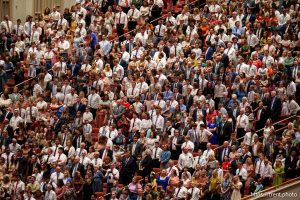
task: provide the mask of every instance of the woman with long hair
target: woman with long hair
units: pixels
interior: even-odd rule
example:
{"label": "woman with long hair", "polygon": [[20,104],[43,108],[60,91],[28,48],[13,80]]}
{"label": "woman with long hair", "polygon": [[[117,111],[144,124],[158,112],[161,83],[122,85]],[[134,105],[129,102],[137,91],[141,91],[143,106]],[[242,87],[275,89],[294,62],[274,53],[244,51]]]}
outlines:
{"label": "woman with long hair", "polygon": [[230,173],[226,173],[224,176],[224,178],[221,183],[221,200],[230,200],[231,196],[231,186]]}
{"label": "woman with long hair", "polygon": [[77,190],[74,187],[72,181],[72,180],[73,179],[69,178],[66,183],[65,188],[63,199],[74,200],[78,199],[76,197]]}
{"label": "woman with long hair", "polygon": [[232,179],[231,190],[232,188],[231,199],[232,200],[241,200],[241,194],[240,190],[242,186],[242,182],[239,181],[239,177],[238,176],[234,176]]}

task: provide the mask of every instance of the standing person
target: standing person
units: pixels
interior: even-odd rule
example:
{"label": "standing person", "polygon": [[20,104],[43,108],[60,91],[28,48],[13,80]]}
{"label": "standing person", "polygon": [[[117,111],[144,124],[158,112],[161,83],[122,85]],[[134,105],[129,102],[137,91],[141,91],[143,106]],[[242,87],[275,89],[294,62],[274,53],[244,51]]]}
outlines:
{"label": "standing person", "polygon": [[274,165],[273,180],[273,186],[277,186],[281,185],[283,180],[284,168],[282,162],[281,163],[280,159],[277,158]]}
{"label": "standing person", "polygon": [[72,200],[76,200],[76,191],[73,185],[72,180],[73,179],[69,178],[66,183],[66,185],[64,195],[64,199]]}
{"label": "standing person", "polygon": [[241,194],[240,190],[242,186],[242,182],[240,182],[238,176],[234,176],[232,179],[232,183],[231,190],[232,188],[231,200],[241,200]]}
{"label": "standing person", "polygon": [[104,177],[100,169],[101,169],[100,166],[96,166],[95,168],[95,172],[93,178],[93,185],[92,183],[93,191],[94,193],[99,192],[103,191],[102,190],[102,181]]}
{"label": "standing person", "polygon": [[228,173],[226,173],[222,182],[221,183],[221,199],[224,200],[230,200],[231,196],[231,185],[230,174]]}
{"label": "standing person", "polygon": [[135,171],[137,168],[136,160],[130,155],[130,151],[129,153],[128,151],[124,153],[124,156],[121,163],[122,167],[120,173],[120,180],[124,185],[128,185],[131,181]]}

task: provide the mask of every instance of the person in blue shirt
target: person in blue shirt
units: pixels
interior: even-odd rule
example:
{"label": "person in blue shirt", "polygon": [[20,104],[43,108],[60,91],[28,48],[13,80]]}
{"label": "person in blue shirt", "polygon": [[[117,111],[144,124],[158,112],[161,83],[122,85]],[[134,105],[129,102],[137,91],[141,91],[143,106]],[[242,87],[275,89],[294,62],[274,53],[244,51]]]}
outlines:
{"label": "person in blue shirt", "polygon": [[163,169],[164,167],[164,169],[168,167],[167,165],[171,157],[171,153],[168,149],[167,145],[163,145],[162,148],[163,150],[160,155],[160,160],[162,167]]}
{"label": "person in blue shirt", "polygon": [[95,33],[93,31],[89,30],[88,33],[90,37],[90,46],[94,52],[95,49],[95,45],[96,46],[98,42],[97,37]]}
{"label": "person in blue shirt", "polygon": [[181,112],[185,112],[187,109],[186,105],[184,105],[184,99],[180,99],[179,104],[180,110]]}
{"label": "person in blue shirt", "polygon": [[170,100],[170,98],[173,94],[174,93],[170,90],[170,86],[168,85],[165,86],[165,91],[163,93],[163,98],[165,101]]}
{"label": "person in blue shirt", "polygon": [[232,33],[238,37],[239,37],[245,33],[245,28],[241,27],[240,25],[240,21],[236,21],[235,23],[235,27],[233,27],[232,32]]}

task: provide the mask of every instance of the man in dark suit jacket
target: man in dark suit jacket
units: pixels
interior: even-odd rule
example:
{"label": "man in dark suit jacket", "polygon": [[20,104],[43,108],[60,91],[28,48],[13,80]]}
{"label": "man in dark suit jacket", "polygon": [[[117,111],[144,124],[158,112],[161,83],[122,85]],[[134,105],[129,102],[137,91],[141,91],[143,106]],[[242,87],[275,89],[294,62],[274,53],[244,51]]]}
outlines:
{"label": "man in dark suit jacket", "polygon": [[85,174],[84,165],[80,163],[80,159],[77,155],[74,160],[70,169],[69,170],[70,175],[73,177],[76,171],[79,171],[82,177],[84,177]]}
{"label": "man in dark suit jacket", "polygon": [[11,108],[7,108],[9,109],[3,109],[5,110],[1,113],[3,113],[1,117],[1,121],[4,121],[6,118],[9,122],[13,115],[13,112],[11,112]]}
{"label": "man in dark suit jacket", "polygon": [[285,163],[285,173],[287,178],[295,178],[297,174],[296,169],[298,158],[297,160],[296,152],[297,151],[293,150],[290,155],[286,158]]}
{"label": "man in dark suit jacket", "polygon": [[181,153],[181,145],[182,145],[184,141],[184,137],[179,134],[179,130],[176,129],[174,132],[174,136],[172,137],[171,137],[170,141],[171,155],[171,159],[174,160],[178,160],[179,156]]}
{"label": "man in dark suit jacket", "polygon": [[231,149],[229,145],[228,147],[228,141],[226,141],[223,143],[223,147],[222,147],[218,150],[219,154],[218,159],[221,164],[224,160],[224,157],[227,156],[228,158],[230,151],[231,153]]}
{"label": "man in dark suit jacket", "polygon": [[219,75],[220,74],[220,70],[223,66],[224,68],[224,65],[221,61],[221,57],[222,56],[218,55],[216,56],[216,60],[214,64],[213,65],[213,73]]}
{"label": "man in dark suit jacket", "polygon": [[211,43],[212,42],[208,41],[206,43],[208,47],[207,48],[205,55],[205,60],[211,60],[214,52],[214,50],[211,45]]}
{"label": "man in dark suit jacket", "polygon": [[126,50],[130,55],[131,57],[131,54],[135,46],[133,42],[134,38],[133,37],[129,39],[131,40],[125,45],[126,49]]}
{"label": "man in dark suit jacket", "polygon": [[142,154],[143,148],[143,144],[139,142],[137,137],[136,134],[133,138],[133,142],[130,145],[130,149],[131,155],[135,158],[136,158]]}
{"label": "man in dark suit jacket", "polygon": [[109,145],[107,145],[105,149],[101,149],[99,152],[99,158],[101,158],[103,160],[106,156],[110,158],[110,160],[113,160],[113,151],[111,150]]}
{"label": "man in dark suit jacket", "polygon": [[117,120],[114,122],[117,122],[126,111],[125,109],[121,104],[121,100],[117,100],[117,105],[114,107],[112,113],[113,111],[113,116],[114,120]]}
{"label": "man in dark suit jacket", "polygon": [[264,149],[264,154],[272,163],[275,160],[276,156],[278,153],[278,145],[275,143],[274,142],[272,137],[270,137],[268,142],[265,144]]}
{"label": "man in dark suit jacket", "polygon": [[171,85],[171,89],[174,93],[176,88],[177,88],[179,93],[182,93],[182,84],[183,83],[179,82],[179,80],[177,76],[175,76],[175,80],[174,81]]}
{"label": "man in dark suit jacket", "polygon": [[187,88],[187,94],[185,98],[184,97],[186,108],[187,106],[187,111],[189,111],[189,108],[193,105],[194,97],[195,96],[191,95],[191,88]]}
{"label": "man in dark suit jacket", "polygon": [[222,123],[220,123],[218,134],[219,142],[220,145],[223,144],[224,141],[228,141],[230,138],[230,136],[233,131],[233,125],[231,121],[228,121],[228,115],[226,114],[225,113],[222,117]]}
{"label": "man in dark suit jacket", "polygon": [[77,96],[77,101],[73,106],[72,110],[72,114],[74,117],[79,110],[82,114],[85,110],[85,106],[86,107],[83,103],[82,104],[80,100]]}
{"label": "man in dark suit jacket", "polygon": [[134,157],[130,156],[130,152],[125,152],[124,156],[122,160],[122,166],[120,172],[120,182],[124,185],[128,185],[132,180],[132,178],[137,168],[136,159]]}
{"label": "man in dark suit jacket", "polygon": [[254,32],[258,38],[260,40],[263,35],[263,34],[265,31],[264,27],[263,29],[261,23],[257,23],[257,28]]}
{"label": "man in dark suit jacket", "polygon": [[68,64],[68,69],[71,70],[71,73],[73,77],[76,77],[78,74],[81,68],[81,65],[77,63],[76,63],[75,59],[72,59],[71,63]]}
{"label": "man in dark suit jacket", "polygon": [[277,121],[279,118],[281,113],[282,105],[281,99],[276,96],[276,91],[272,91],[271,94],[271,102],[269,106],[269,109],[272,121],[273,121],[273,123]]}
{"label": "man in dark suit jacket", "polygon": [[205,109],[202,108],[202,103],[199,103],[198,102],[197,107],[193,112],[192,116],[194,121],[197,121],[200,114],[202,114],[204,123],[205,125],[206,119],[205,121],[206,117],[206,113],[207,114]]}
{"label": "man in dark suit jacket", "polygon": [[182,98],[183,98],[183,95],[179,92],[179,88],[175,88],[174,91],[173,95],[175,99],[177,102]]}
{"label": "man in dark suit jacket", "polygon": [[225,51],[224,47],[220,47],[222,48],[220,49],[222,54],[220,62],[224,64],[222,65],[226,68],[225,69],[228,67],[229,63],[229,59],[228,55],[224,53],[224,49]]}
{"label": "man in dark suit jacket", "polygon": [[267,118],[267,111],[263,104],[262,100],[260,103],[259,101],[259,104],[255,114],[255,118],[256,122],[255,127],[256,125],[256,130],[259,130],[263,128]]}

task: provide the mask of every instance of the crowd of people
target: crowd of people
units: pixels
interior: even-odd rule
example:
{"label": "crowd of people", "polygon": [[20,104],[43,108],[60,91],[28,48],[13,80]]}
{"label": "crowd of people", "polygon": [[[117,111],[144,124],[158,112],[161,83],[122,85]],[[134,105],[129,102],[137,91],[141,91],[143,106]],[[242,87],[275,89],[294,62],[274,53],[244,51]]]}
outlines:
{"label": "crowd of people", "polygon": [[99,199],[120,200],[161,200],[166,199],[183,200],[214,199],[233,200],[262,191],[267,187],[280,185],[283,181],[300,175],[300,64],[300,27],[299,0],[231,0],[227,1],[215,0],[202,1],[168,0],[76,0],[71,8],[46,8],[42,14],[16,20],[16,24],[6,15],[0,25],[0,109],[0,199],[11,200],[85,200]]}

